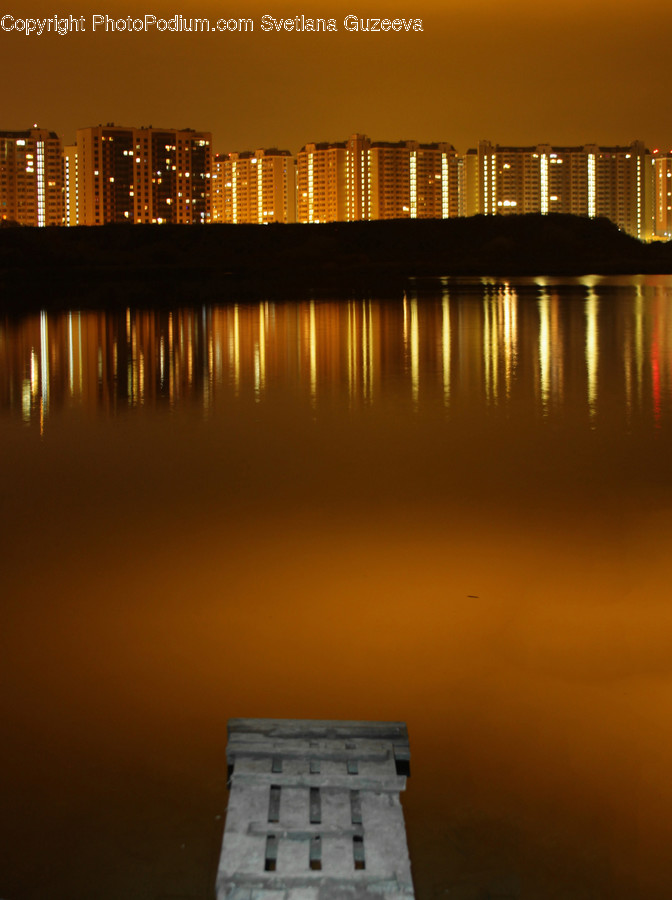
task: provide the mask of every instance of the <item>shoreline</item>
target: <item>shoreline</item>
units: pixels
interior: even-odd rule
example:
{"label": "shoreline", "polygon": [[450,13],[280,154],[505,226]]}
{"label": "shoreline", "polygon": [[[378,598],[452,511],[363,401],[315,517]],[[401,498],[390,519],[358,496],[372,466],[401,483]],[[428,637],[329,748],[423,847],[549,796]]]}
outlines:
{"label": "shoreline", "polygon": [[445,278],[484,277],[672,274],[672,242],[644,243],[621,232],[610,221],[556,214],[532,215],[480,216],[443,220],[401,220],[310,225],[117,225],[45,229],[13,227],[0,228],[0,310],[8,311],[83,302],[89,308],[127,303],[128,294],[141,294],[143,303],[151,306],[183,302],[227,302],[234,299],[285,298],[368,291],[397,293],[420,280],[429,284]]}

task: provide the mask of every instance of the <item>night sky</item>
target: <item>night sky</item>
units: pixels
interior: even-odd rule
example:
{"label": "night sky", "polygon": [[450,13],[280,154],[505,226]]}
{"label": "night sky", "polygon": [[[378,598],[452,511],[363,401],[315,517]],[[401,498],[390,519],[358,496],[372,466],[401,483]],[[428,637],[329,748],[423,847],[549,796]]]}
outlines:
{"label": "night sky", "polygon": [[[305,142],[343,140],[357,130],[376,140],[449,141],[462,153],[484,138],[500,143],[625,144],[640,138],[652,149],[672,149],[672,120],[669,115],[669,38],[672,27],[672,6],[645,7],[623,0],[537,4],[526,0],[439,3],[435,0],[375,3],[370,0],[291,3],[265,0],[220,4],[210,2],[126,2],[55,4],[50,0],[6,1],[0,17],[85,16],[86,33],[30,36],[0,30],[0,51],[4,70],[13,73],[3,90],[0,129],[20,129],[36,124],[57,131],[66,143],[74,142],[76,128],[110,122],[133,126],[188,127],[211,131],[216,152],[275,146],[297,152]],[[91,33],[92,15],[173,17],[253,18],[254,33]],[[342,22],[346,15],[421,18],[423,32],[347,33]],[[260,28],[263,14],[280,18],[301,15],[336,19],[337,33],[266,33]]]}

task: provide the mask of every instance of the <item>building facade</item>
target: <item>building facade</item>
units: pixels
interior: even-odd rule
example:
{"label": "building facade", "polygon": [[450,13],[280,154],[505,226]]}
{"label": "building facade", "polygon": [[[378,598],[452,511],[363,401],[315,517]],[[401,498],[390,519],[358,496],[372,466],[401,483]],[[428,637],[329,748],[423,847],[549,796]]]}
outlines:
{"label": "building facade", "polygon": [[421,144],[417,142],[406,141],[395,143],[374,142],[369,149],[369,206],[371,219],[426,218],[448,218],[459,215],[459,183],[458,154],[452,146],[446,143]]}
{"label": "building facade", "polygon": [[565,213],[591,217],[607,217],[626,233],[644,240],[651,240],[655,231],[654,188],[656,176],[653,157],[642,142],[634,142],[628,146],[604,147],[589,144],[575,147],[556,147],[546,144],[523,147],[499,146],[483,140],[477,148],[467,151],[464,163],[464,193],[463,210],[466,215],[483,214]]}
{"label": "building facade", "polygon": [[654,150],[653,159],[655,174],[655,233],[657,238],[667,240],[672,239],[672,152],[664,153]]}
{"label": "building facade", "polygon": [[227,754],[230,792],[217,881],[217,900],[238,900],[242,898],[298,900],[328,900],[332,898],[377,896],[383,900],[412,900],[414,895],[400,793],[405,788],[410,758],[406,725],[398,722],[351,722],[304,720],[236,719],[230,721]]}
{"label": "building facade", "polygon": [[64,220],[62,147],[60,138],[56,133],[35,127],[24,131],[0,131],[0,220],[27,226],[37,226],[62,225]]}
{"label": "building facade", "polygon": [[271,148],[217,155],[213,159],[212,178],[212,221],[230,224],[267,224],[273,222],[291,223],[296,221],[296,183],[294,159],[290,151]]}
{"label": "building facade", "polygon": [[458,155],[451,145],[444,143],[421,144],[413,141],[403,141],[395,143],[373,142],[363,134],[353,134],[347,141],[340,143],[307,144],[299,151],[297,163],[298,221],[305,223],[411,218],[446,218],[459,214],[459,174]]}
{"label": "building facade", "polygon": [[85,128],[77,130],[79,224],[94,225],[126,222],[140,224],[153,223],[204,224],[211,219],[211,133],[205,132],[152,128],[131,128],[111,125]]}
{"label": "building facade", "polygon": [[306,224],[312,224],[347,220],[346,201],[346,176],[347,144],[343,143],[310,143],[301,148],[297,157],[297,221]]}
{"label": "building facade", "polygon": [[68,226],[75,226],[80,224],[79,185],[79,170],[77,144],[63,147],[63,170],[64,192],[64,223]]}

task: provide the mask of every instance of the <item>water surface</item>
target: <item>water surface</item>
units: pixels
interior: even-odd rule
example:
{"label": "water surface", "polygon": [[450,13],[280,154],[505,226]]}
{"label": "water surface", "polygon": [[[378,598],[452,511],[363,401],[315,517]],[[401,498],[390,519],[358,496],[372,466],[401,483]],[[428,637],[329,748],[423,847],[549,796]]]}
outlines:
{"label": "water surface", "polygon": [[36,314],[0,322],[0,399],[2,558],[0,896],[9,900],[211,897],[226,804],[226,720],[233,716],[402,719],[410,726],[412,774],[404,800],[417,898],[575,900],[670,897],[672,633],[670,597],[672,514],[672,278],[464,280],[402,297],[194,308]]}

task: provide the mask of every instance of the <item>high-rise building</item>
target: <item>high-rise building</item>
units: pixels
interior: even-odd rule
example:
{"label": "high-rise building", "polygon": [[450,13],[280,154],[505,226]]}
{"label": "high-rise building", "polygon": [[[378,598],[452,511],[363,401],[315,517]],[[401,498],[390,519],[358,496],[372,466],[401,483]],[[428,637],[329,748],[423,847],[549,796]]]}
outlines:
{"label": "high-rise building", "polygon": [[667,240],[672,239],[672,152],[662,153],[656,150],[652,153],[655,173],[655,236]]}
{"label": "high-rise building", "polygon": [[652,157],[642,142],[634,142],[628,146],[604,147],[589,144],[575,147],[556,147],[546,144],[523,147],[499,146],[483,140],[476,149],[471,149],[466,153],[463,209],[465,214],[566,213],[591,217],[606,217],[627,233],[642,239],[650,239],[654,232],[654,166]]}
{"label": "high-rise building", "polygon": [[295,163],[290,151],[272,148],[216,155],[213,161],[212,182],[212,221],[233,224],[265,224],[273,222],[291,223],[296,221],[296,188]]}
{"label": "high-rise building", "polygon": [[306,143],[297,156],[297,217],[299,222],[312,223],[365,220],[370,218],[369,159],[370,140],[365,135],[353,134],[347,141],[336,143]]}
{"label": "high-rise building", "polygon": [[369,152],[371,145],[369,138],[360,134],[352,134],[346,143],[345,165],[346,187],[346,221],[357,221],[370,219],[369,164]]}
{"label": "high-rise building", "polygon": [[57,133],[35,127],[24,131],[0,131],[0,220],[30,226],[63,225],[63,174],[61,141]]}
{"label": "high-rise building", "polygon": [[345,142],[339,143],[308,143],[300,150],[297,159],[297,221],[310,224],[347,220],[346,193],[347,146]]}
{"label": "high-rise building", "polygon": [[95,225],[109,223],[148,223],[205,224],[210,218],[211,133],[185,129],[131,128],[110,125],[85,128],[77,130],[77,150],[79,170],[79,190],[80,224]]}
{"label": "high-rise building", "polygon": [[79,171],[77,145],[67,145],[63,149],[64,207],[64,223],[69,226],[75,226],[80,224],[79,189]]}
{"label": "high-rise building", "polygon": [[395,143],[373,142],[369,150],[369,206],[371,219],[424,218],[446,218],[459,215],[459,203],[458,155],[453,147],[446,143],[421,144],[417,142],[408,141]]}
{"label": "high-rise building", "polygon": [[451,145],[444,143],[421,144],[414,141],[391,143],[370,141],[365,135],[353,134],[347,141],[340,143],[307,144],[299,151],[297,166],[298,198],[298,221],[306,223],[406,218],[444,218],[459,215],[459,170],[458,155]]}

